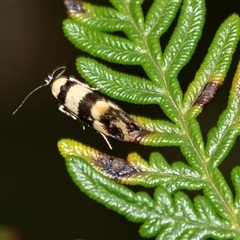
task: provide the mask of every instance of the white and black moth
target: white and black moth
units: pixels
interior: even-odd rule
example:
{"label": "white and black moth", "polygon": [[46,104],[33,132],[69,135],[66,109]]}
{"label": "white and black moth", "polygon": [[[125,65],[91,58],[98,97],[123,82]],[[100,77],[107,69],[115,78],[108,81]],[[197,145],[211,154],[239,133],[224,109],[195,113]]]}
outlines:
{"label": "white and black moth", "polygon": [[66,66],[62,66],[53,70],[53,71],[45,80],[46,83],[38,87],[28,94],[19,107],[13,113],[14,115],[32,93],[45,86],[49,86],[53,95],[59,102],[59,110],[68,116],[72,117],[75,120],[79,120],[101,133],[111,149],[111,146],[105,136],[109,136],[122,141],[136,142],[137,143],[149,132],[145,130],[133,119],[116,104],[97,93],[96,89],[90,87],[89,85],[78,80],[72,76],[67,77],[62,75],[66,70]]}

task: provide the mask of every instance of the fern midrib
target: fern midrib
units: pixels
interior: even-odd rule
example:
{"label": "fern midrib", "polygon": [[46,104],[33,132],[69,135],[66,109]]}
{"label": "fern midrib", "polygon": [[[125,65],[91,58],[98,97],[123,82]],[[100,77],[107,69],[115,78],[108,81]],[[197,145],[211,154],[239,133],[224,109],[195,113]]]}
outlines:
{"label": "fern midrib", "polygon": [[[221,192],[218,190],[218,186],[215,183],[211,177],[210,173],[210,169],[209,166],[213,167],[213,164],[209,165],[203,164],[207,162],[202,160],[204,159],[202,158],[198,158],[201,159],[202,166],[204,167],[205,176],[206,176],[208,180],[207,182],[211,187],[217,195],[220,201],[227,211],[229,216],[231,216],[232,222],[231,220],[232,223],[236,228],[239,233],[240,233],[240,226],[238,223],[238,221],[234,210],[225,200],[222,196]],[[212,160],[219,147],[221,145],[224,138],[230,130],[231,127],[236,118],[236,114],[233,119],[232,117],[231,123],[228,124],[228,128],[227,126],[224,131],[218,139],[217,143],[215,145],[214,149],[211,150],[211,154],[208,158],[208,162],[212,162]],[[215,69],[211,71],[214,73]],[[214,74],[209,74],[209,76],[213,75]],[[196,148],[193,149],[196,151]],[[217,64],[214,65],[217,66]],[[200,157],[199,154],[198,157]]]}
{"label": "fern midrib", "polygon": [[[207,180],[206,179],[206,184],[211,186],[211,189],[215,192],[218,197],[219,202],[221,202],[225,207],[226,212],[228,213],[229,219],[233,219],[232,220],[231,222],[233,226],[235,226],[236,231],[240,233],[240,225],[238,224],[238,220],[234,210],[230,206],[225,200],[222,196],[221,192],[218,189],[218,187],[216,183],[214,182],[212,177],[211,176],[211,171],[208,166],[206,161],[207,157],[206,156],[202,156],[199,149],[197,148],[196,147],[193,140],[193,137],[187,126],[186,121],[185,123],[186,118],[182,118],[182,121],[184,128],[183,128],[186,134],[188,140],[192,147],[198,158],[200,163],[201,163],[202,169],[204,169],[205,170],[201,172],[204,173],[204,174]],[[183,114],[179,113],[181,117]],[[225,132],[222,136],[226,134]],[[208,158],[211,159],[211,158],[212,157]],[[221,140],[223,139],[222,137]]]}
{"label": "fern midrib", "polygon": [[[209,162],[213,162],[211,161],[220,145],[221,148],[222,142],[224,138],[231,129],[232,125],[234,125],[236,121],[237,117],[237,113],[236,113],[229,124],[228,125],[228,126],[221,135],[220,139],[217,143],[215,147],[214,151],[212,151],[211,156],[209,158]],[[231,208],[229,204],[225,203],[224,199],[221,197],[222,201],[231,214],[232,219],[233,219],[235,224],[234,225],[240,234],[240,225],[238,224],[238,220],[235,213],[235,210]],[[215,190],[215,191],[219,193],[219,195],[222,196],[220,192],[218,190],[218,188],[216,184],[214,184],[214,181],[211,181],[212,186]],[[211,168],[212,166],[214,164],[211,164]]]}
{"label": "fern midrib", "polygon": [[[229,221],[232,225],[231,227],[232,229],[234,225],[234,228],[239,234],[240,237],[240,225],[238,223],[237,215],[235,213],[234,209],[231,208],[229,204],[226,203],[226,202],[219,191],[217,185],[213,182],[215,181],[209,181],[210,185],[211,183],[212,190],[213,188],[218,195],[221,201],[225,207],[225,208],[227,211],[229,216],[229,220],[226,221]],[[212,180],[210,177],[209,175],[209,179]],[[230,221],[231,220],[233,221]]]}
{"label": "fern midrib", "polygon": [[[210,185],[212,190],[218,198],[218,201],[222,203],[223,206],[225,206],[225,211],[228,213],[229,219],[232,219],[231,223],[233,227],[234,225],[236,230],[240,236],[240,226],[239,226],[237,217],[234,210],[230,206],[224,199],[222,196],[221,192],[218,189],[218,187],[213,180],[211,176],[211,172],[208,167],[205,160],[200,151],[196,146],[194,143],[193,138],[193,137],[187,126],[186,122],[186,118],[182,117],[184,116],[180,111],[179,114],[181,117],[182,124],[182,128],[185,133],[186,138],[190,144],[190,145],[194,151],[199,160],[198,162],[201,163],[201,166],[204,171],[201,172],[204,173],[204,174],[207,180],[205,181],[208,186]],[[202,178],[201,181],[204,181]]]}
{"label": "fern midrib", "polygon": [[[159,76],[164,84],[165,92],[170,92],[168,89],[168,85],[161,67],[159,66],[158,65],[153,56],[148,43],[148,38],[144,35],[135,22],[130,10],[128,4],[125,4],[125,7],[127,10],[129,18],[129,20],[131,20],[132,25],[139,37],[140,38],[142,39],[142,43],[143,43],[145,47],[145,52],[146,50],[149,59],[157,71],[156,72],[160,73],[160,76]],[[178,113],[181,113],[180,109],[176,103],[171,95],[171,94],[166,95],[168,96],[172,105]]]}
{"label": "fern midrib", "polygon": [[[185,135],[188,141],[192,147],[195,153],[198,158],[202,168],[204,170],[203,172],[207,180],[208,181],[206,181],[208,185],[210,184],[211,188],[216,194],[214,195],[218,196],[219,203],[220,202],[221,202],[229,216],[233,217],[232,218],[232,224],[237,228],[235,228],[239,233],[240,235],[240,227],[237,220],[236,216],[234,213],[233,209],[226,203],[218,189],[218,188],[211,177],[211,173],[208,168],[206,164],[206,158],[203,157],[199,149],[195,146],[193,139],[193,137],[186,123],[186,117],[183,116],[185,116],[180,109],[179,105],[177,104],[171,94],[166,94],[175,110],[179,115],[181,118],[181,124],[178,124],[178,126],[182,126],[183,131],[186,133]],[[161,78],[165,88],[166,92],[171,93],[168,89],[168,85],[164,74],[162,70],[158,65],[153,56],[150,50],[147,39],[144,34],[140,31],[134,21],[131,17],[133,26],[137,31],[140,34],[138,34],[141,38],[145,46],[145,49],[148,55],[149,59],[152,63],[158,73],[161,73]],[[130,12],[129,10],[129,15],[131,16]]]}
{"label": "fern midrib", "polygon": [[207,160],[206,162],[204,158],[200,153],[200,151],[196,147],[193,141],[193,137],[190,132],[188,126],[187,128],[187,124],[184,124],[184,129],[186,133],[187,138],[198,158],[200,163],[201,163],[202,169],[204,169],[205,170],[201,172],[204,173],[204,174],[207,180],[206,179],[206,183],[209,187],[210,184],[212,190],[216,193],[216,197],[217,195],[220,203],[221,202],[225,207],[227,213],[228,211],[228,216],[232,218],[229,219],[232,219],[232,225],[236,226],[236,228],[240,236],[240,227],[237,219],[233,209],[228,205],[222,196],[222,195],[218,189],[218,187],[213,180],[211,176],[211,172],[209,168],[208,169]]}
{"label": "fern midrib", "polygon": [[[186,123],[186,119],[177,104],[172,97],[171,94],[166,94],[169,98],[170,102],[171,102],[175,109],[175,111],[177,111],[181,117],[181,124],[182,122],[184,127],[183,129],[186,134],[188,140],[193,149],[197,156],[201,165],[204,170],[205,178],[209,180],[207,182],[209,186],[209,182],[211,186],[211,187],[214,191],[218,197],[219,201],[225,206],[226,212],[228,212],[228,215],[231,216],[232,221],[231,221],[233,226],[235,226],[236,231],[240,233],[240,226],[237,219],[235,212],[225,200],[222,196],[221,192],[218,189],[218,187],[213,180],[211,176],[211,172],[207,166],[206,163],[205,159],[202,155],[200,151],[195,145],[193,140],[193,136],[192,136]],[[162,74],[162,79],[166,90],[170,93],[168,90],[167,85],[166,79],[164,75],[161,70],[155,62],[154,59],[151,54],[150,54],[150,58],[154,64],[154,65]],[[148,53],[151,53],[149,50],[149,46],[148,49],[147,47]],[[148,47],[147,43],[145,40],[145,43]]]}

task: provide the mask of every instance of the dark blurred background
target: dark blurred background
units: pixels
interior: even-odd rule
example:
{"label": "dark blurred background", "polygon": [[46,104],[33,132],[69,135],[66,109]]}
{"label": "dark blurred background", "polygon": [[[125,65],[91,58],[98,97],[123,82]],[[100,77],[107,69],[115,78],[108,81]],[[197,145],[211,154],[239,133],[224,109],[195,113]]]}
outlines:
{"label": "dark blurred background", "polygon": [[[124,143],[109,139],[113,147],[111,152],[101,135],[89,128],[84,131],[79,123],[60,113],[57,109],[57,102],[51,95],[48,88],[42,89],[31,96],[19,112],[13,117],[12,113],[28,93],[43,82],[44,78],[52,71],[54,67],[62,63],[67,63],[67,74],[79,76],[75,68],[75,59],[81,54],[64,36],[62,30],[62,22],[66,17],[66,12],[62,0],[52,1],[47,0],[33,1],[0,1],[0,80],[1,84],[0,107],[1,130],[0,135],[1,156],[0,161],[0,226],[12,229],[20,239],[140,239],[138,232],[140,224],[128,222],[124,217],[91,200],[76,187],[67,173],[64,160],[60,155],[57,148],[57,141],[62,138],[72,138],[115,156],[126,158],[129,152],[136,151],[146,159],[152,151],[160,151],[169,162],[184,160],[178,148],[160,148],[140,147],[136,144]],[[184,68],[179,77],[183,90],[186,90],[188,84],[192,80],[204,57],[218,27],[228,16],[235,12],[240,13],[240,2],[236,0],[211,0],[206,3],[207,13],[206,22],[202,38],[194,56],[189,64]],[[199,117],[205,139],[208,131],[215,125],[219,115],[226,106],[232,79],[239,59],[240,48],[238,48],[225,83],[219,90],[215,98]],[[127,112],[142,115],[158,118],[165,118],[156,106],[133,106],[129,104],[118,102]],[[231,168],[239,163],[239,140],[221,167],[225,176],[229,181]],[[161,40],[164,47],[174,27],[175,22]],[[139,74],[139,67],[128,68],[124,66],[120,70],[132,71],[132,74]],[[152,1],[146,0],[144,7],[148,8]],[[139,187],[134,187],[134,191],[144,190]],[[103,5],[104,1],[94,1]]]}

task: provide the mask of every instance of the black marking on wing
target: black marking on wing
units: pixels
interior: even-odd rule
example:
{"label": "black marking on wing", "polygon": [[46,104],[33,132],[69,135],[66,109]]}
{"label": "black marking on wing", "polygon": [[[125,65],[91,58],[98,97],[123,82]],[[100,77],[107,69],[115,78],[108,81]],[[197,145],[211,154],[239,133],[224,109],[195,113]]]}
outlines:
{"label": "black marking on wing", "polygon": [[92,109],[97,101],[101,100],[104,98],[99,95],[93,92],[91,92],[85,95],[85,96],[79,104],[78,109],[78,118],[83,121],[87,123],[88,125],[92,126],[92,124],[94,121],[94,120],[91,114]]}
{"label": "black marking on wing", "polygon": [[[138,123],[134,121],[131,117],[122,110],[120,109],[116,109],[112,107],[109,107],[108,111],[102,116],[100,122],[104,124],[105,128],[111,137],[115,138],[119,140],[124,140],[129,139],[129,141],[131,141],[135,142],[136,132],[142,131],[142,129],[138,124]],[[127,133],[127,136],[123,135]]]}
{"label": "black marking on wing", "polygon": [[120,121],[120,119],[118,119],[118,109],[116,109],[110,106],[108,110],[105,113],[105,114],[100,117],[100,122],[104,125],[105,129],[109,134],[109,136],[110,136],[119,140],[124,140],[124,133],[121,128],[119,128],[116,124],[117,121]]}
{"label": "black marking on wing", "polygon": [[66,97],[71,87],[72,87],[77,84],[77,83],[69,81],[67,81],[66,84],[62,85],[60,89],[60,91],[57,97],[58,100],[63,104],[65,104]]}

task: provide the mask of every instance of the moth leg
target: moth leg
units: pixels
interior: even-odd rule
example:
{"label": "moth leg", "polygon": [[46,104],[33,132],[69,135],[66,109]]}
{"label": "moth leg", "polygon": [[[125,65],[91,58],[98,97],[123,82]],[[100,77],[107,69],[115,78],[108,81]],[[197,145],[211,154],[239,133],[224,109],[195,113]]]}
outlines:
{"label": "moth leg", "polygon": [[65,110],[65,106],[64,105],[60,105],[58,109],[60,110],[58,111],[60,111],[66,115],[74,119],[75,120],[77,120],[77,117],[71,113],[69,111]]}
{"label": "moth leg", "polygon": [[99,132],[102,136],[111,150],[112,150],[112,147],[110,143],[107,138],[103,133]]}

